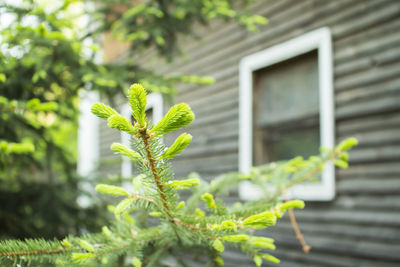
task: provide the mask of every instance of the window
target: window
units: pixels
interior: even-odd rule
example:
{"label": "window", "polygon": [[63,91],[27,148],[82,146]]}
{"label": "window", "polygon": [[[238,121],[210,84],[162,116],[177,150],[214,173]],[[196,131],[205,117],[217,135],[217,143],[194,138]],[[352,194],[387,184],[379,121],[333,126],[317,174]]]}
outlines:
{"label": "window", "polygon": [[[147,99],[146,112],[146,116],[151,120],[153,125],[160,121],[163,116],[163,99],[161,93],[153,93],[148,95]],[[121,174],[124,177],[129,177],[133,175],[133,167],[131,161],[126,157],[122,157]],[[121,115],[132,120],[131,108],[127,102],[122,108]],[[121,143],[129,147],[130,145],[130,135],[122,131],[121,136]]]}
{"label": "window", "polygon": [[[245,173],[249,172],[252,165],[261,165],[271,161],[290,159],[297,155],[307,156],[318,153],[319,146],[334,147],[334,129],[331,34],[328,28],[322,28],[249,56],[243,58],[240,64],[240,78],[239,90],[240,100],[239,167],[240,171]],[[288,193],[292,196],[308,200],[332,200],[335,192],[334,183],[334,168],[332,163],[327,163],[318,183],[312,183],[296,186]],[[244,182],[239,189],[240,196],[245,199],[256,199],[261,193],[249,183]]]}

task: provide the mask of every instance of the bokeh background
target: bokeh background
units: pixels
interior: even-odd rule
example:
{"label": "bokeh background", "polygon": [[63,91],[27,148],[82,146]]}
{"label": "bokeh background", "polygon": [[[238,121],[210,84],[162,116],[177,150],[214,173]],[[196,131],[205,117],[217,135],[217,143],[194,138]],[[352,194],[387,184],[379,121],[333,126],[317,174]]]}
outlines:
{"label": "bokeh background", "polygon": [[[275,238],[278,249],[273,254],[282,259],[281,266],[397,266],[400,261],[400,80],[400,2],[391,0],[351,0],[329,1],[316,0],[246,1],[206,1],[80,1],[68,0],[49,1],[7,0],[0,4],[0,239],[29,237],[62,238],[66,235],[97,231],[107,220],[107,202],[94,193],[94,185],[100,182],[128,184],[136,169],[109,149],[111,142],[127,142],[125,137],[101,124],[90,113],[90,105],[97,101],[105,101],[128,116],[124,95],[131,82],[141,82],[151,93],[151,103],[147,111],[155,122],[174,102],[187,102],[192,108],[197,118],[186,131],[195,136],[189,148],[173,162],[177,177],[184,177],[193,171],[210,180],[219,174],[239,169],[240,102],[240,61],[247,56],[276,47],[282,48],[288,41],[303,37],[315,30],[326,28],[330,32],[331,58],[328,62],[321,60],[321,52],[316,49],[297,54],[252,72],[252,116],[252,164],[257,165],[298,155],[308,156],[317,153],[321,143],[321,80],[326,77],[320,66],[326,63],[332,67],[332,95],[330,100],[334,107],[332,120],[336,142],[353,135],[360,144],[350,152],[350,168],[334,172],[334,184],[329,188],[336,196],[320,201],[309,192],[306,209],[295,213],[306,240],[312,248],[309,254],[303,254],[287,217],[264,234]],[[225,255],[225,266],[246,266],[252,263],[237,251],[228,251]],[[233,203],[240,198],[234,191],[227,200]],[[165,137],[164,143],[170,144],[177,134]]]}

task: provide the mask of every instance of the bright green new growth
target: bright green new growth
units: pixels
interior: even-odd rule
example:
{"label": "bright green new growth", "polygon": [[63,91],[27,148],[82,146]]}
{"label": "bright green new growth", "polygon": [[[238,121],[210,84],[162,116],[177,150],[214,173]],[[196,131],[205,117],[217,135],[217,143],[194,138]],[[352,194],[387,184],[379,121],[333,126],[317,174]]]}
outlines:
{"label": "bright green new growth", "polygon": [[236,223],[229,220],[225,220],[227,221],[223,221],[219,227],[218,225],[215,229],[229,230],[230,231],[236,232],[237,230],[237,225]]}
{"label": "bright green new growth", "polygon": [[100,184],[96,186],[96,191],[98,191],[100,193],[110,195],[116,197],[124,196],[128,196],[129,194],[126,190],[120,187],[116,186],[103,184]]}
{"label": "bright green new growth", "polygon": [[249,236],[245,235],[226,235],[228,236],[224,236],[224,240],[228,242],[238,243],[239,242],[247,241],[249,240]]}
{"label": "bright green new growth", "polygon": [[108,106],[102,103],[96,103],[92,106],[91,111],[91,112],[100,118],[107,119],[113,115],[119,114],[115,111],[115,110]]}
{"label": "bright green new growth", "polygon": [[[130,133],[136,151],[119,143],[113,143],[110,148],[117,153],[127,157],[138,166],[139,173],[132,181],[134,191],[114,185],[100,184],[95,187],[99,193],[121,198],[114,206],[109,206],[109,211],[113,212],[116,218],[110,226],[103,226],[101,233],[75,237],[71,236],[61,241],[28,240],[0,242],[0,263],[12,261],[19,262],[49,262],[61,266],[117,266],[121,259],[136,267],[143,266],[162,266],[166,256],[176,257],[177,262],[184,262],[181,255],[196,253],[209,258],[209,265],[224,265],[221,255],[227,246],[238,247],[253,259],[256,266],[261,266],[263,260],[278,264],[280,260],[264,252],[264,250],[275,250],[274,240],[268,237],[256,236],[254,230],[263,229],[275,225],[277,220],[283,216],[286,211],[296,208],[305,208],[302,200],[280,201],[280,195],[289,188],[312,177],[321,171],[325,162],[332,161],[347,163],[349,157],[347,151],[358,142],[354,139],[345,140],[335,149],[324,149],[319,156],[313,156],[307,159],[297,157],[291,160],[254,167],[248,175],[235,172],[222,175],[211,181],[204,180],[198,174],[192,173],[185,179],[175,179],[167,159],[178,156],[188,145],[193,137],[187,133],[181,134],[169,148],[165,149],[160,140],[163,134],[179,129],[188,124],[195,118],[189,106],[183,103],[173,106],[158,124],[149,130],[145,117],[146,93],[142,86],[134,83],[129,90],[129,100],[134,116],[137,121],[135,125],[108,106],[97,102],[91,109],[96,116],[107,120],[109,127]],[[238,186],[244,179],[264,190],[264,197],[258,200],[227,205],[221,200],[221,196],[229,194],[231,190]],[[182,189],[188,189],[192,194],[183,201],[177,192]],[[8,145],[0,142],[1,151],[8,149]]]}
{"label": "bright green new growth", "polygon": [[212,195],[208,193],[202,195],[202,199],[206,202],[207,207],[211,210],[216,208],[216,204]]}
{"label": "bright green new growth", "polygon": [[172,107],[164,117],[151,129],[151,133],[152,133],[156,136],[165,134],[179,129],[187,125],[193,121],[195,117],[189,106],[185,103],[181,103]]}
{"label": "bright green new growth", "polygon": [[142,160],[142,158],[138,152],[131,150],[133,149],[128,148],[124,145],[119,143],[113,143],[111,146],[111,150],[115,151],[118,154],[126,156],[132,161],[134,162]]}
{"label": "bright green new growth", "polygon": [[264,259],[267,261],[269,261],[273,263],[277,263],[276,264],[280,263],[280,260],[277,258],[271,255],[267,254],[263,254],[262,257]]}
{"label": "bright green new growth", "polygon": [[295,208],[299,209],[303,209],[305,206],[305,205],[304,201],[300,200],[290,200],[280,205],[279,208],[282,211],[286,211],[286,210]]}
{"label": "bright green new growth", "polygon": [[192,139],[192,137],[190,134],[184,133],[178,137],[173,144],[173,145],[166,150],[161,157],[162,159],[171,158],[176,156],[184,150],[189,144]]}
{"label": "bright green new growth", "polygon": [[212,245],[215,250],[222,253],[224,250],[224,246],[222,242],[218,239],[214,240],[214,241]]}
{"label": "bright green new growth", "polygon": [[262,237],[254,237],[254,236],[249,239],[250,243],[255,246],[258,247],[265,249],[275,250],[274,240],[270,238]]}
{"label": "bright green new growth", "polygon": [[131,86],[128,93],[128,97],[130,106],[133,112],[133,115],[136,120],[140,126],[140,127],[144,127],[145,125],[145,109],[147,101],[146,100],[146,92],[142,85],[136,83]]}
{"label": "bright green new growth", "polygon": [[197,179],[187,179],[185,180],[179,180],[173,181],[167,184],[166,185],[171,188],[176,189],[185,189],[193,187],[198,185],[199,184],[199,180]]}
{"label": "bright green new growth", "polygon": [[111,128],[126,132],[132,135],[136,134],[137,132],[137,130],[132,126],[131,122],[127,119],[118,114],[115,114],[108,118],[108,126]]}
{"label": "bright green new growth", "polygon": [[94,252],[95,250],[93,246],[88,242],[84,240],[81,240],[79,243],[81,247],[90,252]]}
{"label": "bright green new growth", "polygon": [[355,138],[349,138],[343,141],[338,145],[338,149],[343,151],[348,150],[357,145],[358,144],[358,140]]}
{"label": "bright green new growth", "polygon": [[271,212],[262,212],[264,213],[257,214],[249,217],[243,221],[243,225],[250,228],[257,229],[262,229],[276,224],[276,217],[275,213]]}

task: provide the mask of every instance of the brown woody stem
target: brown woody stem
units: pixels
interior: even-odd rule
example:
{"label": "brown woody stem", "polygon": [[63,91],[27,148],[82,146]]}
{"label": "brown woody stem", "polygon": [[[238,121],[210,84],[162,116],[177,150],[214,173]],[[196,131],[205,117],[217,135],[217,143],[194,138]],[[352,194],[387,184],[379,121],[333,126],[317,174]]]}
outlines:
{"label": "brown woody stem", "polygon": [[[297,223],[294,213],[292,209],[289,209],[288,211],[292,227],[295,233],[297,238],[302,246],[303,252],[308,254],[311,249],[311,247],[307,244],[301,231]],[[288,199],[285,194],[285,200],[288,201]]]}
{"label": "brown woody stem", "polygon": [[146,130],[144,130],[144,131],[140,133],[140,138],[141,137],[144,143],[147,156],[149,165],[153,175],[159,193],[161,198],[162,204],[166,213],[168,217],[171,222],[174,222],[171,213],[171,211],[166,198],[165,190],[162,183],[157,170],[155,166],[155,162],[152,155],[150,148],[149,141],[150,136]]}
{"label": "brown woody stem", "polygon": [[26,251],[12,252],[10,252],[0,253],[0,257],[15,256],[20,256],[35,255],[54,254],[62,253],[66,251],[67,251],[67,249],[59,248],[61,249],[45,250]]}

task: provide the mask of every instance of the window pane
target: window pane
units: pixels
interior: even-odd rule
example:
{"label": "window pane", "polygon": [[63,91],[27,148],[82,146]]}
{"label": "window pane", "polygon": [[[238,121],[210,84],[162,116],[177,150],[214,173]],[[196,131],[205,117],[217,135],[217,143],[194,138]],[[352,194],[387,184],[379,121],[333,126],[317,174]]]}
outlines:
{"label": "window pane", "polygon": [[254,128],[253,135],[254,145],[253,149],[254,153],[254,160],[253,164],[258,165],[264,164],[271,161],[284,160],[292,158],[299,155],[306,157],[318,153],[318,149],[320,144],[319,131],[319,122],[318,118],[319,110],[318,75],[318,56],[316,51],[282,62],[261,70],[254,72],[254,95],[253,100]]}
{"label": "window pane", "polygon": [[313,52],[282,62],[255,72],[254,98],[254,112],[257,125],[266,125],[285,122],[284,121],[296,120],[318,113],[319,109],[318,76],[318,60],[317,51]]}

